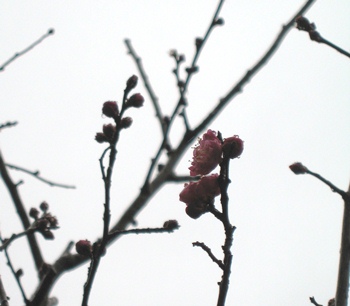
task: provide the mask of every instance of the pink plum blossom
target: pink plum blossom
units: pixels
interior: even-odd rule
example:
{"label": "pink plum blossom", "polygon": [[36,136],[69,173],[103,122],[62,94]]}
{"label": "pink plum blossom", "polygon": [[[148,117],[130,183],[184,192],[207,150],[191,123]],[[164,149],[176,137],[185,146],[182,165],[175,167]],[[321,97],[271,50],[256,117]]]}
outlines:
{"label": "pink plum blossom", "polygon": [[208,205],[212,202],[214,198],[220,194],[220,188],[218,182],[218,174],[214,174],[207,176],[203,176],[200,180],[196,182],[192,182],[188,183],[180,194],[180,201],[186,203],[186,213],[192,218],[196,219],[206,212]]}
{"label": "pink plum blossom", "polygon": [[194,149],[193,154],[193,160],[189,168],[191,176],[201,175],[205,175],[211,172],[221,161],[222,150],[220,141],[217,137],[215,132],[209,129],[203,136],[203,137],[199,139],[198,144]]}

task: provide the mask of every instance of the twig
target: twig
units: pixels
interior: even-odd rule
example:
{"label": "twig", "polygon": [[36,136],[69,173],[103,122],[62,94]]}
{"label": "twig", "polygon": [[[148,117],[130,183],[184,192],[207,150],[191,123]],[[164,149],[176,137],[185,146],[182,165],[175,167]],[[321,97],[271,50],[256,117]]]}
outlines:
{"label": "twig", "polygon": [[348,197],[343,197],[344,201],[343,221],[342,225],[341,244],[339,264],[337,285],[335,301],[335,306],[348,306],[349,277],[350,271],[350,243],[349,239],[350,235],[350,184],[347,193]]}
{"label": "twig", "polygon": [[170,233],[179,228],[179,226],[175,226],[177,227],[165,228],[166,227],[155,228],[139,228],[127,230],[119,230],[113,231],[109,233],[108,238],[109,241],[112,240],[121,235],[130,234],[143,234],[162,233]]}
{"label": "twig", "polygon": [[136,64],[145,86],[152,102],[155,109],[156,115],[160,124],[163,134],[164,137],[165,135],[165,130],[166,128],[163,119],[162,111],[161,110],[158,99],[153,90],[148,77],[144,69],[142,64],[142,60],[136,53],[131,43],[130,39],[125,39],[124,41],[126,46],[128,50],[128,54],[130,54],[134,60]]}
{"label": "twig", "polygon": [[282,27],[282,29],[275,40],[271,46],[258,62],[250,69],[247,72],[242,78],[230,91],[227,95],[220,99],[219,103],[217,105],[194,131],[195,134],[197,135],[216,118],[221,110],[237,95],[242,92],[243,87],[249,82],[252,77],[256,75],[259,70],[265,65],[266,65],[273,55],[277,50],[285,37],[289,31],[293,28],[295,20],[298,16],[303,15],[312,5],[316,0],[308,0],[303,6],[290,20],[287,24]]}
{"label": "twig", "polygon": [[[24,208],[22,201],[18,192],[16,184],[14,184],[11,178],[8,173],[5,163],[2,156],[0,151],[0,171],[3,180],[10,194],[18,214],[20,218],[24,229],[28,229],[31,225],[27,214]],[[44,262],[42,254],[34,234],[28,234],[27,237],[31,251],[35,264],[38,273]]]}
{"label": "twig", "polygon": [[14,122],[7,122],[3,124],[0,124],[0,130],[2,130],[4,128],[11,127],[16,125],[19,123],[16,121],[12,121]]}
{"label": "twig", "polygon": [[229,166],[230,158],[224,155],[223,160],[220,165],[221,171],[220,169],[219,183],[221,195],[222,217],[222,221],[225,231],[225,241],[223,246],[224,258],[223,262],[224,266],[222,278],[221,282],[219,284],[219,294],[218,299],[217,306],[224,306],[229,286],[229,280],[231,272],[232,257],[231,249],[233,241],[233,234],[236,228],[230,224],[228,209],[229,200],[227,191],[230,181],[228,176],[229,172]]}
{"label": "twig", "polygon": [[320,43],[323,43],[327,45],[344,55],[350,58],[350,53],[346,51],[338,46],[325,39],[322,37],[321,37],[322,39]]}
{"label": "twig", "polygon": [[315,177],[324,183],[331,188],[332,191],[341,195],[344,200],[345,201],[349,201],[349,194],[346,192],[340,189],[333,184],[329,181],[324,178],[320,175],[307,169],[306,172],[307,173]]}
{"label": "twig", "polygon": [[26,48],[24,50],[14,54],[13,56],[4,63],[2,65],[0,68],[0,72],[5,70],[5,67],[8,66],[8,65],[19,57],[30,51],[32,49],[37,45],[39,44],[49,36],[54,34],[54,29],[49,29],[48,32],[41,37]]}
{"label": "twig", "polygon": [[[23,286],[21,282],[22,271],[21,269],[16,271],[15,270],[13,266],[8,253],[6,249],[5,249],[4,253],[7,260],[7,264],[9,267],[16,280],[17,283],[22,295],[24,301],[26,305],[28,305],[28,301],[29,302],[26,296]],[[0,235],[0,240],[3,244],[4,241]]]}
{"label": "twig", "polygon": [[26,169],[12,164],[6,163],[6,166],[12,169],[16,170],[21,171],[28,174],[33,176],[37,179],[53,187],[59,187],[69,189],[75,189],[76,187],[72,185],[68,185],[57,183],[55,183],[49,180],[40,177],[40,172],[38,171],[31,171]]}
{"label": "twig", "polygon": [[350,233],[350,184],[347,192],[343,191],[327,180],[320,175],[311,171],[305,166],[302,163],[298,162],[291,165],[290,168],[295,174],[309,174],[315,177],[324,183],[332,189],[332,191],[337,193],[342,196],[344,202],[343,221],[342,225],[341,244],[337,283],[336,296],[335,300],[337,306],[347,306],[348,300],[349,281],[350,269],[350,239],[349,241]]}
{"label": "twig", "polygon": [[17,239],[23,236],[34,233],[36,229],[31,227],[26,230],[20,233],[16,234],[12,234],[12,236],[8,239],[1,239],[2,243],[2,245],[0,247],[0,251],[7,249],[7,248],[11,243],[12,242]]}
{"label": "twig", "polygon": [[309,300],[310,298],[310,302],[316,306],[322,306],[322,305],[317,303],[314,297],[310,297]]}
{"label": "twig", "polygon": [[1,275],[0,276],[0,305],[3,306],[9,306],[8,297],[7,298],[6,292],[3,285]]}
{"label": "twig", "polygon": [[299,30],[308,32],[311,40],[316,42],[325,44],[339,52],[344,55],[350,58],[350,53],[348,52],[336,45],[326,39],[322,37],[318,31],[316,31],[316,27],[315,23],[310,23],[308,19],[300,15],[296,19],[297,27]]}
{"label": "twig", "polygon": [[196,241],[198,242],[193,242],[192,245],[195,246],[201,247],[208,255],[212,260],[214,262],[215,262],[223,271],[225,267],[221,260],[217,259],[209,247],[205,245],[205,243],[200,242]]}
{"label": "twig", "polygon": [[[136,86],[129,86],[129,79],[125,88],[122,101],[122,107],[119,115],[114,118],[115,124],[115,132],[108,148],[104,150],[101,157],[99,161],[102,174],[102,178],[104,183],[105,194],[105,198],[103,220],[103,233],[101,241],[94,243],[93,251],[92,253],[90,267],[88,270],[88,275],[86,283],[84,285],[84,292],[83,297],[82,306],[87,306],[94,279],[102,256],[105,251],[108,242],[108,238],[110,221],[111,214],[110,213],[110,193],[112,178],[113,171],[117,153],[116,147],[119,140],[121,130],[123,129],[121,122],[124,113],[127,108],[126,102],[130,90]],[[110,152],[109,157],[109,161],[108,165],[107,172],[105,172],[103,162],[105,155],[108,151]]]}

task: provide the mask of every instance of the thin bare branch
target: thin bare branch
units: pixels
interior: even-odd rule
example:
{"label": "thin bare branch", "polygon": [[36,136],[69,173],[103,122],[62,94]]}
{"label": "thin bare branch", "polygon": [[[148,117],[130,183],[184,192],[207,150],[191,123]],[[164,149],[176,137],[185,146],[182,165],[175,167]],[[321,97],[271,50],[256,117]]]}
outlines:
{"label": "thin bare branch", "polygon": [[18,123],[17,121],[10,122],[10,121],[3,124],[0,124],[0,131],[5,128],[16,126]]}
{"label": "thin bare branch", "polygon": [[9,301],[8,303],[9,298],[7,297],[6,292],[2,281],[1,274],[0,277],[0,305],[5,306],[9,306]]}
{"label": "thin bare branch", "polygon": [[[23,286],[21,282],[21,277],[23,273],[24,272],[20,269],[16,271],[14,268],[10,259],[10,257],[6,249],[5,249],[4,253],[7,260],[7,264],[9,267],[16,280],[18,286],[21,292],[22,296],[23,299],[26,305],[28,305],[28,301],[29,302],[26,296]],[[4,242],[4,241],[0,234],[0,240],[3,244]],[[0,305],[2,305],[1,302]]]}
{"label": "thin bare branch", "polygon": [[49,29],[46,34],[45,34],[22,51],[16,53],[9,59],[4,63],[2,65],[0,68],[0,72],[5,70],[5,67],[9,65],[10,63],[14,61],[21,56],[28,52],[32,49],[39,44],[49,36],[54,34],[54,29]]}
{"label": "thin bare branch", "polygon": [[136,64],[143,81],[151,100],[153,105],[159,122],[163,133],[163,137],[165,134],[165,130],[166,128],[164,123],[163,116],[159,103],[158,99],[151,85],[148,77],[143,67],[142,60],[136,53],[131,43],[130,39],[125,39],[124,42],[128,50],[128,54],[130,54],[134,60]]}
{"label": "thin bare branch", "polygon": [[343,221],[342,226],[341,243],[339,264],[337,285],[335,301],[335,305],[340,306],[348,306],[349,277],[350,273],[350,239],[349,241],[350,233],[350,185],[347,192],[347,197],[343,197],[344,201]]}
{"label": "thin bare branch", "polygon": [[214,262],[215,262],[223,271],[225,267],[221,260],[217,259],[214,254],[213,254],[211,250],[205,243],[199,242],[197,241],[192,243],[193,246],[197,246],[203,249],[208,255],[212,260]]}
{"label": "thin bare branch", "polygon": [[39,171],[31,171],[26,169],[22,167],[17,166],[12,164],[6,163],[6,166],[12,169],[16,170],[21,171],[30,175],[31,175],[37,179],[53,187],[59,187],[69,189],[74,189],[77,188],[73,185],[69,185],[58,183],[53,182],[49,180],[42,178]]}
{"label": "thin bare branch", "polygon": [[316,306],[322,306],[322,305],[317,303],[314,297],[310,297],[309,300],[310,298],[310,302]]}
{"label": "thin bare branch", "polygon": [[[3,180],[10,194],[14,204],[17,210],[17,212],[21,220],[23,227],[25,230],[29,228],[31,224],[19,194],[16,184],[14,184],[8,172],[4,160],[0,151],[0,172]],[[42,254],[34,234],[28,234],[27,236],[32,255],[34,260],[37,271],[39,272],[44,262]]]}

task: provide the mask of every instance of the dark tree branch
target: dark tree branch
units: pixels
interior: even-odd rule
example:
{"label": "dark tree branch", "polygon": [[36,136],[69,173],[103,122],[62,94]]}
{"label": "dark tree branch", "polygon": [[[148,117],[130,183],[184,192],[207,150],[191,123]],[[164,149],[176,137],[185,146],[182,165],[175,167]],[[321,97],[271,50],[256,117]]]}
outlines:
{"label": "dark tree branch", "polygon": [[119,236],[129,234],[143,234],[162,233],[170,233],[179,228],[179,226],[175,226],[177,227],[164,228],[166,227],[154,228],[139,228],[127,230],[118,230],[110,232],[108,236],[108,240],[112,240],[118,237]]}
{"label": "dark tree branch", "polygon": [[344,202],[344,207],[342,229],[340,254],[336,295],[335,301],[337,306],[347,306],[348,302],[349,281],[350,273],[350,184],[347,192],[344,191],[335,186],[334,184],[324,178],[320,175],[311,171],[305,166],[302,163],[298,162],[291,165],[290,168],[295,174],[309,174],[315,177],[330,187],[332,191],[338,193],[343,198]]}
{"label": "dark tree branch", "polygon": [[310,23],[308,19],[302,16],[298,16],[296,19],[297,27],[299,30],[308,32],[309,34],[310,39],[316,42],[325,44],[339,52],[344,55],[350,58],[350,53],[322,37],[318,31],[316,31],[316,27],[315,23]]}
{"label": "dark tree branch", "polygon": [[0,274],[0,305],[3,306],[9,306],[8,298],[6,294],[5,288],[4,288],[1,276]]}
{"label": "dark tree branch", "polygon": [[219,183],[221,195],[222,217],[222,222],[224,227],[225,233],[225,241],[223,247],[222,247],[224,255],[223,266],[224,264],[222,279],[219,285],[219,294],[218,299],[217,306],[224,306],[229,286],[229,280],[231,272],[232,258],[233,258],[232,254],[231,249],[233,242],[233,234],[236,228],[230,224],[229,215],[228,209],[229,199],[227,190],[230,183],[229,174],[229,166],[230,158],[224,155],[223,160],[220,165],[220,170]]}
{"label": "dark tree branch", "polygon": [[201,41],[201,44],[197,46],[195,54],[192,63],[191,67],[187,69],[188,75],[182,90],[180,98],[169,120],[165,131],[163,140],[154,158],[153,158],[141,192],[147,194],[151,191],[149,190],[150,186],[150,179],[152,175],[156,165],[157,164],[163,150],[168,142],[167,140],[172,124],[180,109],[184,107],[185,102],[185,94],[189,84],[192,74],[197,71],[196,64],[199,58],[200,53],[204,45],[208,38],[211,31],[216,25],[216,20],[222,5],[224,1],[222,0],[219,3],[211,23],[204,37]]}
{"label": "dark tree branch", "polygon": [[[6,259],[7,259],[7,264],[9,267],[16,280],[18,286],[21,292],[23,300],[24,300],[26,306],[27,305],[28,305],[29,300],[27,298],[20,278],[21,278],[23,271],[20,269],[16,271],[15,270],[10,259],[10,257],[6,249],[4,251]],[[0,240],[3,244],[4,242],[4,241],[0,235]],[[1,302],[0,305],[2,305]]]}
{"label": "dark tree branch", "polygon": [[0,131],[5,128],[15,126],[19,123],[16,121],[12,121],[14,122],[7,122],[3,124],[0,124]]}
{"label": "dark tree branch", "polygon": [[54,29],[49,29],[48,32],[41,37],[26,48],[23,50],[17,53],[16,53],[9,59],[4,63],[2,65],[0,68],[0,72],[5,70],[5,67],[9,65],[10,63],[14,61],[19,57],[30,51],[32,49],[39,44],[49,36],[54,34]]}
{"label": "dark tree branch", "polygon": [[[31,224],[19,194],[17,188],[16,184],[14,184],[7,171],[5,163],[2,156],[0,151],[0,171],[3,180],[10,194],[14,204],[17,210],[17,212],[21,220],[23,227],[25,230],[29,228]],[[27,237],[31,251],[35,264],[37,271],[39,272],[44,262],[38,243],[34,234],[28,234]]]}
{"label": "dark tree branch", "polygon": [[223,271],[225,267],[221,260],[217,259],[209,247],[205,245],[205,243],[200,242],[196,241],[198,242],[193,242],[192,245],[195,246],[201,247],[208,255],[212,260],[214,262],[215,262]]}
{"label": "dark tree branch", "polygon": [[343,197],[344,201],[344,207],[342,228],[341,241],[340,257],[339,261],[338,276],[335,303],[336,306],[347,306],[348,304],[349,279],[350,273],[350,184],[347,193],[347,197]]}
{"label": "dark tree branch", "polygon": [[310,297],[309,300],[310,298],[310,302],[316,306],[322,306],[322,305],[317,303],[314,297]]}
{"label": "dark tree branch", "polygon": [[320,175],[316,173],[311,171],[308,169],[306,169],[306,173],[311,175],[315,177],[324,183],[331,188],[332,191],[339,194],[344,200],[345,201],[349,201],[349,194],[346,192],[340,189],[333,184],[329,181],[324,178]]}
{"label": "dark tree branch", "polygon": [[53,187],[59,187],[69,189],[75,189],[76,187],[72,185],[67,185],[53,182],[44,178],[40,177],[40,172],[38,171],[31,171],[21,167],[13,165],[13,164],[5,163],[7,164],[5,165],[11,169],[18,170],[33,176],[37,179]]}
{"label": "dark tree branch", "polygon": [[144,69],[142,64],[142,60],[136,53],[129,39],[125,39],[124,41],[126,46],[128,50],[128,54],[130,54],[135,62],[137,66],[139,72],[141,76],[144,83],[144,85],[149,95],[153,105],[155,109],[156,115],[160,124],[163,134],[164,137],[166,128],[163,119],[162,111],[161,110],[158,99],[153,90],[148,77]]}
{"label": "dark tree branch", "polygon": [[227,95],[220,99],[219,103],[217,105],[194,131],[195,134],[198,134],[206,128],[209,124],[211,122],[216,118],[221,110],[237,95],[242,92],[243,88],[257,73],[263,66],[267,64],[279,47],[289,31],[293,28],[295,21],[297,17],[304,14],[313,4],[317,0],[308,0],[303,6],[290,20],[287,24],[282,27],[282,29],[275,40],[271,46],[259,61],[250,69],[247,72],[242,78],[230,91]]}

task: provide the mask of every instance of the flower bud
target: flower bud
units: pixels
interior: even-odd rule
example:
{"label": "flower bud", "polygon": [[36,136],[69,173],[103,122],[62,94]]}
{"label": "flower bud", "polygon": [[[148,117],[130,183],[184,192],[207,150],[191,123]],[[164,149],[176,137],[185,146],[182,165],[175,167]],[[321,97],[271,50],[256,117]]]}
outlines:
{"label": "flower bud", "polygon": [[39,215],[39,211],[35,208],[31,208],[29,212],[29,216],[36,220],[37,218],[38,220]]}
{"label": "flower bud", "polygon": [[108,101],[104,103],[102,109],[102,113],[107,117],[112,118],[116,118],[119,114],[118,106],[116,102],[114,101]]}
{"label": "flower bud", "polygon": [[323,40],[320,34],[319,33],[319,32],[312,30],[310,31],[309,32],[309,36],[311,40],[321,43]]}
{"label": "flower bud", "polygon": [[91,256],[92,250],[92,246],[90,241],[86,240],[81,240],[77,242],[75,246],[76,248],[76,252],[81,255],[86,256]]}
{"label": "flower bud", "polygon": [[126,90],[129,91],[136,87],[138,81],[138,77],[134,75],[130,77],[127,81],[126,85],[126,87],[127,85]]}
{"label": "flower bud", "polygon": [[169,221],[165,221],[163,225],[164,228],[170,230],[178,229],[179,228],[179,224],[178,224],[177,220],[167,220]]}
{"label": "flower bud", "polygon": [[120,123],[120,127],[125,129],[130,127],[132,125],[133,119],[130,117],[126,117],[122,118],[122,119]]}
{"label": "flower bud", "polygon": [[144,101],[144,97],[139,93],[138,93],[131,96],[126,103],[126,107],[132,107],[139,108],[143,106]]}
{"label": "flower bud", "polygon": [[104,133],[102,133],[98,132],[100,133],[96,133],[95,138],[95,140],[99,143],[109,142],[108,141],[108,140]]}
{"label": "flower bud", "polygon": [[45,239],[49,240],[53,240],[54,238],[54,234],[49,230],[44,230],[46,231],[41,231],[41,233]]}
{"label": "flower bud", "polygon": [[298,16],[295,20],[297,25],[296,27],[300,30],[309,32],[309,31],[317,29],[314,23],[310,23],[308,19],[302,16]]}
{"label": "flower bud", "polygon": [[40,208],[44,213],[47,212],[47,211],[49,207],[48,203],[44,201],[45,202],[43,202],[40,204]]}
{"label": "flower bud", "polygon": [[106,138],[110,140],[114,138],[113,137],[116,131],[116,129],[115,125],[111,124],[106,124],[108,125],[103,125],[103,133],[106,137]]}
{"label": "flower bud", "polygon": [[242,154],[243,150],[243,142],[236,134],[235,136],[225,139],[222,146],[222,149],[224,156],[228,157],[231,159],[237,158],[238,157]]}
{"label": "flower bud", "polygon": [[289,166],[290,170],[295,174],[303,174],[307,173],[308,169],[301,163],[300,162],[296,162]]}

